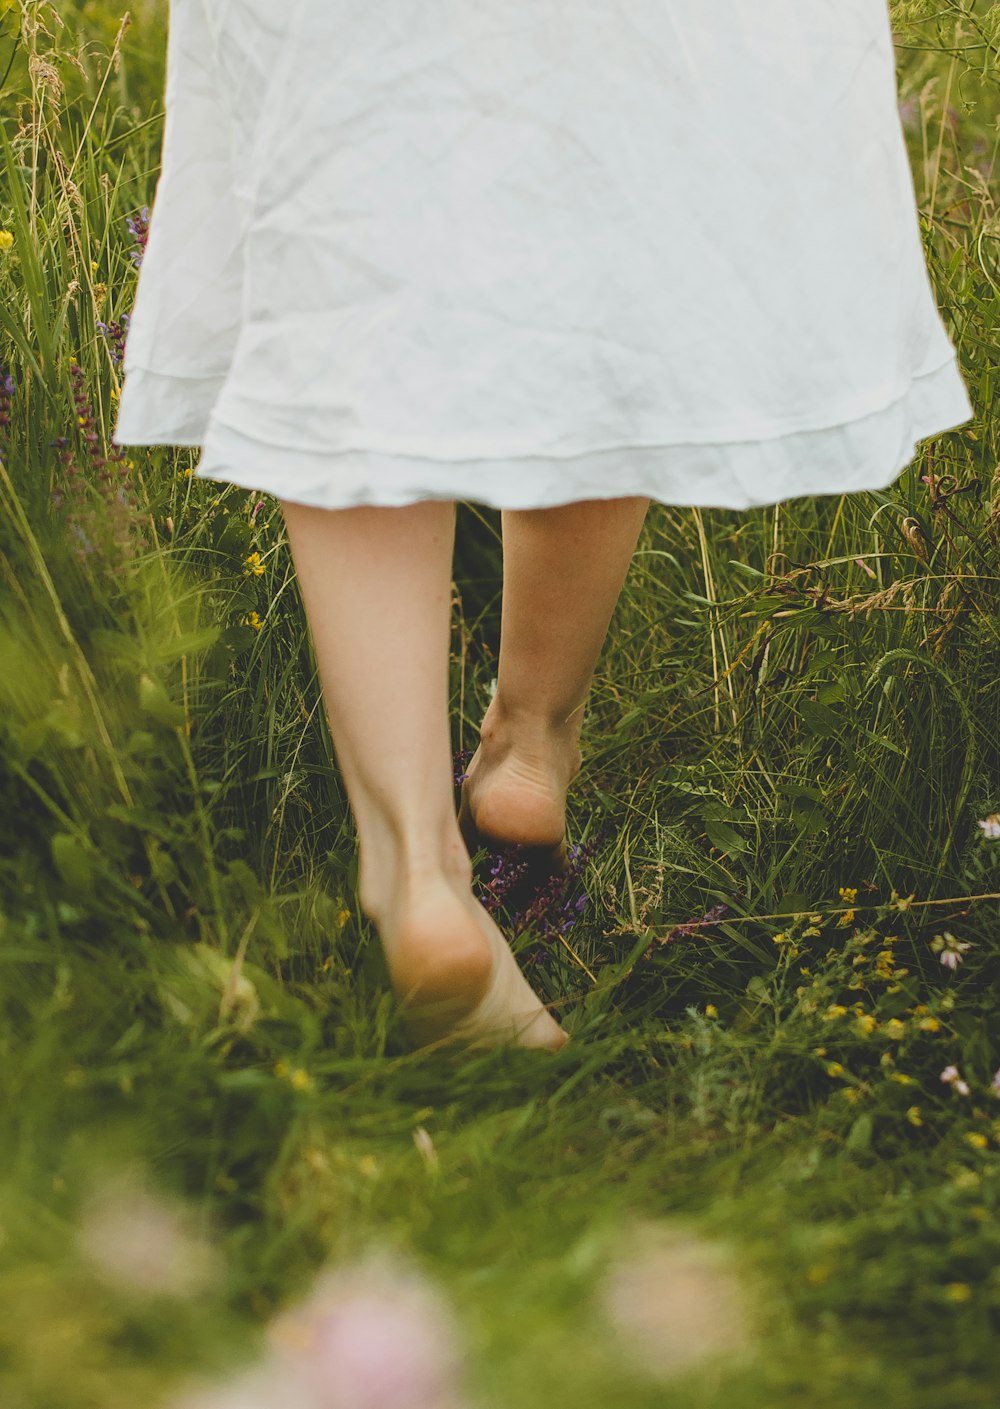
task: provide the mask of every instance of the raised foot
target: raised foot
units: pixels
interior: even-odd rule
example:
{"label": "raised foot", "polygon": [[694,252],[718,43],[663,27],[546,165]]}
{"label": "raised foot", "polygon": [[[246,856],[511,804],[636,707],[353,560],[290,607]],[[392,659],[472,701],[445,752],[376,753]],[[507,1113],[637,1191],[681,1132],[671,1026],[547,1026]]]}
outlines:
{"label": "raised foot", "polygon": [[565,840],[565,816],[567,789],[581,767],[580,749],[573,739],[549,739],[529,748],[521,746],[513,747],[495,738],[484,720],[484,737],[470,762],[461,792],[460,819],[463,835],[470,850],[479,845],[519,846],[529,848],[537,862],[550,861],[552,869],[568,869]]}
{"label": "raised foot", "polygon": [[569,1039],[556,1021],[551,1017],[519,969],[511,949],[493,920],[470,892],[467,900],[442,880],[426,885],[418,896],[410,896],[399,924],[382,927],[389,971],[412,1034],[420,1044],[442,1041],[472,1047],[490,1047],[509,1044],[555,1051]]}

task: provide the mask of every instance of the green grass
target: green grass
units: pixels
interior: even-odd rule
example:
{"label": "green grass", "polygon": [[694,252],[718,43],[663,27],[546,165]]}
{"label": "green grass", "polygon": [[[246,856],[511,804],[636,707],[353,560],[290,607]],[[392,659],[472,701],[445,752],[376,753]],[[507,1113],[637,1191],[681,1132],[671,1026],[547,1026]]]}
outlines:
{"label": "green grass", "polygon": [[[930,441],[889,492],[790,503],[744,514],[653,508],[616,617],[585,722],[585,764],[570,805],[573,838],[593,841],[587,914],[559,945],[520,933],[514,944],[575,1037],[556,1058],[515,1051],[466,1056],[409,1051],[373,934],[356,909],[353,839],[277,503],[191,480],[194,450],[131,448],[124,506],[81,438],[72,380],[78,378],[106,453],[119,374],[97,325],[127,313],[136,287],[126,219],[152,198],[161,129],[163,5],[139,3],[112,64],[118,7],[106,4],[0,5],[0,75],[11,60],[0,167],[0,226],[15,238],[0,260],[0,353],[16,383],[0,476],[0,1393],[4,1409],[105,1409],[163,1402],[189,1369],[224,1370],[256,1354],[262,1324],[324,1264],[383,1244],[413,1255],[453,1301],[468,1347],[478,1404],[843,1409],[864,1404],[952,1409],[995,1404],[1000,1310],[1000,1104],[990,1085],[1000,1062],[997,943],[1000,848],[976,823],[1000,808],[1000,504],[996,331],[1000,309],[997,90],[1000,6],[951,0],[895,5],[900,83],[930,271],[977,409],[975,422]],[[748,1290],[752,1349],[658,1383],[614,1335],[600,1308],[602,1278],[636,1220],[691,1226],[726,1250]],[[87,1191],[105,1173],[138,1162],[220,1246],[225,1275],[197,1298],[139,1297],[100,1278],[74,1237]],[[472,744],[495,668],[499,597],[498,516],[463,505],[459,527],[453,685],[456,751]],[[954,973],[940,963],[936,936],[971,945]],[[729,915],[713,929],[668,935],[722,903]],[[968,1097],[939,1079],[949,1064],[970,1084]]]}

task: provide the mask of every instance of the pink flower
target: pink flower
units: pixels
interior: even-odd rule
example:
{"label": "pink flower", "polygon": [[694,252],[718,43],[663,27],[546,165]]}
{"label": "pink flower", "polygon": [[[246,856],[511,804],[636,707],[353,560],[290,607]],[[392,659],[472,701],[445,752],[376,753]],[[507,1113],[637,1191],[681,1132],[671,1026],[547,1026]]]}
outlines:
{"label": "pink flower", "polygon": [[461,1409],[461,1369],[456,1330],[447,1304],[418,1271],[382,1257],[352,1267],[323,1273],[306,1299],[277,1318],[268,1332],[277,1360],[284,1365],[288,1376],[301,1384],[304,1401],[318,1409]]}

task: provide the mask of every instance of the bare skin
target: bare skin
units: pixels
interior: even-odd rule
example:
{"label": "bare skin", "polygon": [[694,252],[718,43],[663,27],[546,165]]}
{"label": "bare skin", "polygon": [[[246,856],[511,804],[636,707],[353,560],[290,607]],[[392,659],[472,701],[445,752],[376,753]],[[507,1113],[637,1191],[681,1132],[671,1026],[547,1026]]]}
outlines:
{"label": "bare skin", "polygon": [[[359,836],[359,901],[379,932],[391,978],[420,1040],[444,1039],[482,1046],[504,1041],[556,1050],[567,1037],[524,979],[505,939],[472,890],[471,863],[455,816],[448,706],[448,668],[455,505],[428,500],[402,508],[360,508],[332,511],[280,500],[317,660],[327,718]],[[579,765],[577,721],[627,567],[648,501],[614,501],[504,515],[505,571],[514,575],[505,588],[499,687],[486,719],[476,769],[475,818],[490,817],[509,832],[562,828],[566,787]],[[550,610],[571,613],[546,635],[539,618]],[[615,505],[632,504],[623,524]],[[568,702],[577,713],[570,720],[563,711]],[[554,579],[567,573],[567,588]]]}
{"label": "bare skin", "polygon": [[479,746],[468,767],[465,787],[475,826],[498,841],[531,845],[556,844],[564,835],[567,790],[582,765],[579,741],[586,697],[649,505],[649,499],[632,498],[604,501],[583,501],[545,510],[509,511],[502,514],[504,576],[497,689],[483,719]]}

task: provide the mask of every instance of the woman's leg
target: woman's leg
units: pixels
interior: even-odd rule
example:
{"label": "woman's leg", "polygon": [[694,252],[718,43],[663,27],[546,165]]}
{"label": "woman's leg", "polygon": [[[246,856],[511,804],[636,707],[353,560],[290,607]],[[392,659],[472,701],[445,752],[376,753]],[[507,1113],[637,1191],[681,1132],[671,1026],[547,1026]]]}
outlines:
{"label": "woman's leg", "polygon": [[323,509],[280,500],[314,647],[329,726],[357,828],[360,848],[359,899],[379,931],[391,978],[422,1038],[459,1030],[472,1037],[516,1028],[524,1045],[558,1047],[565,1036],[524,980],[506,943],[471,888],[471,866],[455,817],[447,699],[455,504],[426,501],[402,508]]}
{"label": "woman's leg", "polygon": [[483,833],[505,842],[538,845],[556,844],[564,835],[566,792],[581,763],[579,739],[585,700],[650,502],[646,497],[577,502],[549,509],[503,512],[502,519],[504,575],[497,687],[482,724],[480,745],[470,763],[465,788],[474,823]]}

